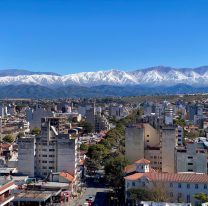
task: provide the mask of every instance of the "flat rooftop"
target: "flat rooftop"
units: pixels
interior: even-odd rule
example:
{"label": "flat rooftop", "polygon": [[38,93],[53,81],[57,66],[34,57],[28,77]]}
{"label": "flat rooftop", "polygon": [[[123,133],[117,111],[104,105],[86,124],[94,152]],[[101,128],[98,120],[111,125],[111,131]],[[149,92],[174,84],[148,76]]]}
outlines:
{"label": "flat rooftop", "polygon": [[16,172],[16,168],[0,168],[0,174],[6,174],[15,173]]}
{"label": "flat rooftop", "polygon": [[48,188],[55,189],[57,188],[62,189],[66,189],[70,186],[69,185],[68,183],[52,182],[36,182],[38,183],[33,183],[30,185],[39,186],[43,188]]}
{"label": "flat rooftop", "polygon": [[16,195],[16,196],[13,201],[23,202],[27,201],[32,202],[44,202],[48,200],[48,199],[54,195],[54,191],[41,191],[29,190],[25,190],[23,191]]}

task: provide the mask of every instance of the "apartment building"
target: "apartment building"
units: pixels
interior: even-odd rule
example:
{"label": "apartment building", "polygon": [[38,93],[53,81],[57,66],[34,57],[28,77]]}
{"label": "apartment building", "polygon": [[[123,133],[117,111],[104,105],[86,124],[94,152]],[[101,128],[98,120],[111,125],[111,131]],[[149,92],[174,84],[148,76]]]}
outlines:
{"label": "apartment building", "polygon": [[[60,172],[64,171],[69,173],[76,178],[79,171],[78,167],[79,159],[78,147],[78,143],[76,138],[70,138],[69,134],[64,134],[65,130],[63,126],[63,118],[48,118],[42,118],[41,129],[41,134],[37,137],[26,137],[19,138],[18,146],[19,154],[18,171],[24,175],[28,175],[32,177],[36,176],[39,177],[46,178],[53,172]],[[25,165],[25,167],[22,166]]]}
{"label": "apartment building", "polygon": [[161,173],[154,170],[150,167],[150,161],[145,159],[136,160],[133,165],[127,166],[125,170],[126,174],[125,178],[125,192],[126,202],[128,203],[129,194],[128,190],[134,188],[141,188],[150,189],[159,187],[162,188],[170,202],[178,202],[191,203],[194,205],[199,205],[199,201],[193,197],[194,195],[200,193],[207,193],[208,183],[208,174],[186,173]]}
{"label": "apartment building", "polygon": [[207,173],[207,147],[206,149],[203,145],[203,143],[191,142],[189,144],[188,142],[185,146],[177,148],[177,153],[176,158],[177,158],[176,162],[177,168],[177,172],[188,172]]}

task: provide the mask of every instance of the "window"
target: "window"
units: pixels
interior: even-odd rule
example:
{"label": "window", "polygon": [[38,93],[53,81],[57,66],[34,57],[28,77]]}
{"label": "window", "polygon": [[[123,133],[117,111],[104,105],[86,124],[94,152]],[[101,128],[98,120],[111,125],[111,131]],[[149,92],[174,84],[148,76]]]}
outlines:
{"label": "window", "polygon": [[49,151],[55,151],[55,149],[49,149]]}
{"label": "window", "polygon": [[55,157],[55,155],[49,155],[49,157]]}
{"label": "window", "polygon": [[195,184],[195,189],[198,189],[198,184]]}
{"label": "window", "polygon": [[47,163],[47,161],[42,161],[42,163]]}
{"label": "window", "polygon": [[173,187],[173,183],[170,183],[170,187]]}
{"label": "window", "polygon": [[47,155],[42,155],[42,157],[47,157]]}
{"label": "window", "polygon": [[171,191],[170,196],[171,197],[173,197],[173,193]]}
{"label": "window", "polygon": [[132,182],[132,186],[135,186],[135,182]]}
{"label": "window", "polygon": [[129,186],[129,181],[127,184],[127,189]]}
{"label": "window", "polygon": [[54,161],[49,161],[49,163],[54,163]]}
{"label": "window", "polygon": [[187,188],[189,189],[190,188],[190,184],[187,184]]}
{"label": "window", "polygon": [[181,183],[179,183],[178,186],[178,188],[181,188]]}
{"label": "window", "polygon": [[204,184],[204,189],[207,189],[207,184]]}
{"label": "window", "polygon": [[193,169],[188,169],[188,172],[193,172]]}
{"label": "window", "polygon": [[188,163],[188,165],[193,165],[193,163]]}
{"label": "window", "polygon": [[193,156],[188,156],[188,159],[193,159]]}

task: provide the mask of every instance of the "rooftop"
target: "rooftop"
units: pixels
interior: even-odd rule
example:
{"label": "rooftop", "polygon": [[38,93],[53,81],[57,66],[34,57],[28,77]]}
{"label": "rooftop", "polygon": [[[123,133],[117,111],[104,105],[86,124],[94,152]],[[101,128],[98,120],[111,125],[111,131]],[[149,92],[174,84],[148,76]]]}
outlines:
{"label": "rooftop", "polygon": [[208,175],[206,174],[188,173],[164,173],[152,172],[148,172],[146,173],[135,173],[131,175],[126,176],[125,179],[128,180],[138,180],[142,177],[145,177],[151,181],[169,182],[180,182],[197,183],[208,183]]}
{"label": "rooftop", "polygon": [[140,164],[150,164],[150,161],[146,159],[142,158],[144,159],[137,160],[133,163]]}
{"label": "rooftop", "polygon": [[29,190],[25,190],[21,192],[17,195],[16,196],[14,200],[15,201],[22,202],[20,201],[24,202],[26,201],[35,202],[44,202],[49,199],[53,194],[54,196],[54,191],[41,191]]}

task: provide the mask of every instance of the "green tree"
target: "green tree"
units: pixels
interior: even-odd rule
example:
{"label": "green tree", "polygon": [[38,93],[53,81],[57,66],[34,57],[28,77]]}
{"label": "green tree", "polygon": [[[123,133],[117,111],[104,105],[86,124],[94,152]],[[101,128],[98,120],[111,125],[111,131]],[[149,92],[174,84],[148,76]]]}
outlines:
{"label": "green tree", "polygon": [[31,134],[34,135],[39,135],[41,131],[40,130],[39,128],[34,128],[33,130],[32,128]]}
{"label": "green tree", "polygon": [[146,201],[163,202],[167,202],[169,201],[167,193],[163,185],[157,183],[153,183],[153,185],[151,189],[147,188],[132,188],[128,190],[128,195],[130,200],[135,204],[136,204],[140,201]]}
{"label": "green tree", "polygon": [[132,188],[127,191],[128,195],[129,198],[127,199],[131,200],[134,205],[135,205],[140,201],[150,201],[151,197],[150,193],[147,189],[141,188]]}
{"label": "green tree", "polygon": [[17,138],[24,137],[25,136],[24,132],[19,132],[17,136]]}
{"label": "green tree", "polygon": [[124,185],[124,173],[123,175],[124,168],[127,164],[127,162],[124,157],[124,156],[119,154],[115,156],[111,156],[106,160],[104,168],[105,170],[105,174],[106,178],[112,187],[118,190],[119,189]]}
{"label": "green tree", "polygon": [[194,198],[198,200],[202,203],[208,202],[208,195],[204,193],[199,193],[195,195],[194,194]]}
{"label": "green tree", "polygon": [[77,125],[84,128],[83,129],[85,133],[92,133],[94,131],[94,127],[89,123],[85,121],[82,121]]}
{"label": "green tree", "polygon": [[13,135],[9,134],[8,134],[3,137],[3,141],[10,143],[13,143],[15,139]]}
{"label": "green tree", "polygon": [[97,161],[101,164],[102,164],[104,160],[107,156],[109,152],[107,148],[104,145],[100,144],[97,144],[89,146],[88,150],[87,155],[89,158]]}
{"label": "green tree", "polygon": [[182,127],[185,127],[186,125],[186,123],[184,119],[179,118],[174,120],[174,124],[178,125]]}
{"label": "green tree", "polygon": [[85,164],[85,165],[87,169],[87,173],[90,175],[94,175],[96,171],[100,169],[101,166],[98,161],[97,161],[93,159],[86,159]]}
{"label": "green tree", "polygon": [[80,150],[84,151],[88,151],[89,146],[86,144],[84,143],[80,145]]}

